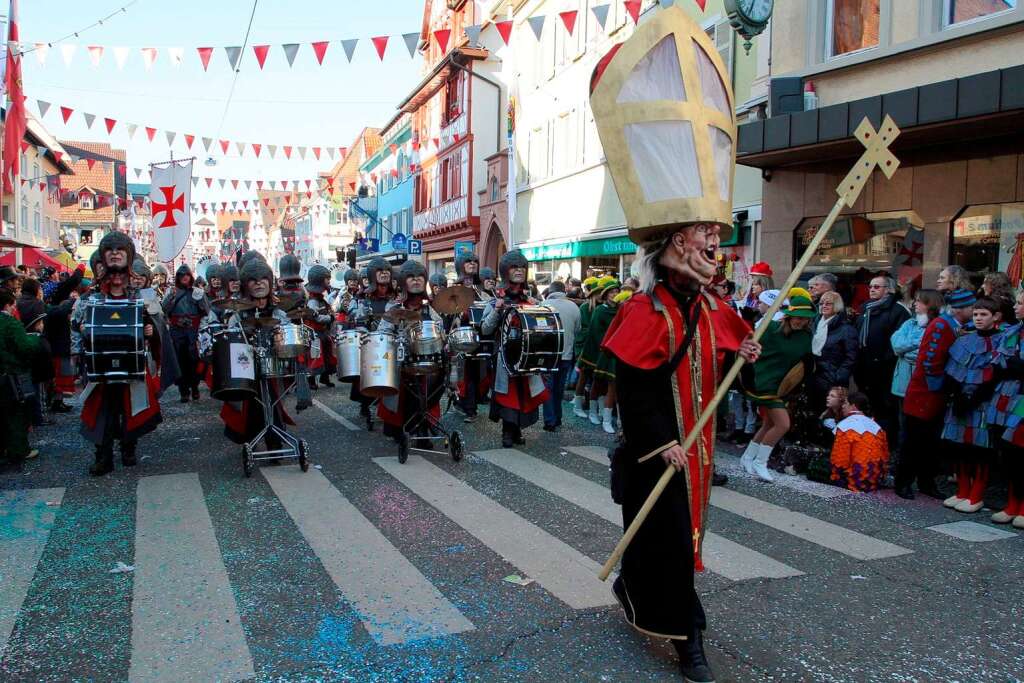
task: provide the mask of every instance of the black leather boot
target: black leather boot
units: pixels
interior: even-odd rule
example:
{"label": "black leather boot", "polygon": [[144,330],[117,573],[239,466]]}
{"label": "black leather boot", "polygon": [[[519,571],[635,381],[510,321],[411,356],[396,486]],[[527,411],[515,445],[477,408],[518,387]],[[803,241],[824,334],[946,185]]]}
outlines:
{"label": "black leather boot", "polygon": [[514,434],[511,428],[508,424],[503,423],[502,434],[502,448],[511,448],[514,444]]}
{"label": "black leather boot", "polygon": [[680,661],[680,668],[686,683],[714,683],[715,678],[704,651],[702,631],[694,628],[694,633],[685,641],[673,640],[672,643],[678,653]]}
{"label": "black leather boot", "polygon": [[114,468],[113,463],[113,451],[111,446],[97,446],[95,454],[95,463],[88,469],[91,476],[103,476],[112,472]]}
{"label": "black leather boot", "polygon": [[136,443],[121,443],[121,461],[123,466],[130,467],[137,465],[136,447]]}

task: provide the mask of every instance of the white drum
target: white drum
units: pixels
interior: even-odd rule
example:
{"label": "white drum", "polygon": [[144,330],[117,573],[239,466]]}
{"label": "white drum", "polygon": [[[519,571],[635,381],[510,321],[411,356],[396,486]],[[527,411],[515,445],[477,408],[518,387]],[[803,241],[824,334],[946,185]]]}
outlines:
{"label": "white drum", "polygon": [[351,381],[360,377],[361,341],[364,333],[357,330],[345,330],[335,336],[335,347],[337,363],[337,376],[340,381]]}
{"label": "white drum", "polygon": [[273,329],[273,342],[274,354],[279,358],[296,358],[308,352],[311,342],[311,332],[306,326],[283,322]]}
{"label": "white drum", "polygon": [[366,334],[361,343],[360,366],[360,391],[365,395],[375,397],[391,396],[397,394],[399,389],[399,363],[396,337],[393,333],[378,331]]}

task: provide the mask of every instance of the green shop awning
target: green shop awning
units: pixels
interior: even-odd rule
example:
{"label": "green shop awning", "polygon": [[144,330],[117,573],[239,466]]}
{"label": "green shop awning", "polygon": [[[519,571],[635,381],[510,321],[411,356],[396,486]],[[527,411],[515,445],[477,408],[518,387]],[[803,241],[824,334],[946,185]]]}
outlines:
{"label": "green shop awning", "polygon": [[636,252],[636,245],[626,236],[620,236],[600,239],[580,240],[530,247],[522,247],[521,251],[528,261],[537,261],[553,259],[565,259],[600,256],[610,256],[624,254],[631,254]]}

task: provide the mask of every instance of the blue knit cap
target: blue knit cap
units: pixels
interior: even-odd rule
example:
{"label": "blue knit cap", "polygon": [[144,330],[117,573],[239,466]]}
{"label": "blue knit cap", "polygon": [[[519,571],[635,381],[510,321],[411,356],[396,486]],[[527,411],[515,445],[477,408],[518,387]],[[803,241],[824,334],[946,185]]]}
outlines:
{"label": "blue knit cap", "polygon": [[965,308],[973,306],[977,300],[974,293],[969,290],[960,288],[953,291],[947,295],[946,300],[948,304],[951,308]]}

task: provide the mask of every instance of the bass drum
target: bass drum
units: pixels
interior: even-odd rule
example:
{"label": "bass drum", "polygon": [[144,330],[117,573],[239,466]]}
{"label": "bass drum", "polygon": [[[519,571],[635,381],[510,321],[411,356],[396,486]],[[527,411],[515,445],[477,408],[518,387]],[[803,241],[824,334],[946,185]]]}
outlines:
{"label": "bass drum", "polygon": [[337,334],[335,338],[335,353],[337,361],[337,376],[340,381],[351,382],[359,378],[360,374],[361,342],[364,333],[357,330],[346,330]]}
{"label": "bass drum", "polygon": [[146,367],[146,349],[144,335],[144,307],[142,299],[128,300],[87,300],[86,317],[81,329],[87,382],[120,383],[145,380]]}
{"label": "bass drum", "polygon": [[377,398],[392,396],[398,393],[400,375],[399,370],[398,347],[395,334],[377,331],[366,334],[362,341],[360,363],[360,392],[365,395]]}
{"label": "bass drum", "polygon": [[503,317],[498,335],[498,347],[501,360],[509,375],[523,375],[555,371],[563,354],[564,335],[560,319],[557,313],[548,308],[539,306],[524,306],[510,309]]}
{"label": "bass drum", "polygon": [[240,330],[222,329],[213,335],[212,354],[212,380],[211,397],[224,401],[240,401],[256,397],[257,393],[256,374],[256,362],[254,350]]}

